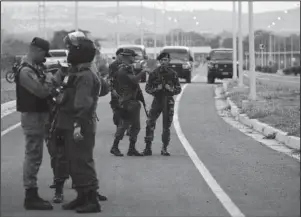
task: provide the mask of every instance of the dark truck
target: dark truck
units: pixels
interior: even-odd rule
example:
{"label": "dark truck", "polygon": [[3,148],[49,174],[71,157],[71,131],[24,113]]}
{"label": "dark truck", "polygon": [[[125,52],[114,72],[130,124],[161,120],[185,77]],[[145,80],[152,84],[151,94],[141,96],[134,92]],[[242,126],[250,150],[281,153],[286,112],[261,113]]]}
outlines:
{"label": "dark truck", "polygon": [[[147,57],[145,46],[141,45],[121,45],[117,48],[125,48],[129,49],[134,50],[137,55],[135,58],[134,69],[135,67],[135,73],[139,73],[142,69],[137,65],[145,65],[147,64],[148,56]],[[141,82],[146,82],[147,75],[146,74],[141,78]]]}
{"label": "dark truck", "polygon": [[192,54],[189,48],[184,46],[166,46],[162,48],[161,53],[164,52],[169,53],[170,55],[171,60],[169,65],[173,70],[177,72],[178,77],[181,78],[185,79],[187,83],[191,83],[191,79],[192,73],[194,66],[193,61]]}
{"label": "dark truck", "polygon": [[232,78],[233,76],[233,51],[232,49],[224,48],[219,48],[215,49],[212,49],[207,58],[207,82],[211,84],[214,83],[216,78],[221,79],[228,78]]}

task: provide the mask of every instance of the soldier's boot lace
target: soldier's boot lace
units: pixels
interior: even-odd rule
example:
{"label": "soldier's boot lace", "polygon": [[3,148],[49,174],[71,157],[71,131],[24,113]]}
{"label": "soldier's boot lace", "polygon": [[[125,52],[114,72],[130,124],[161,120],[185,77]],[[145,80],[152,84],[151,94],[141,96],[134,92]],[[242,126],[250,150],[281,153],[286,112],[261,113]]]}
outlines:
{"label": "soldier's boot lace", "polygon": [[52,210],[53,208],[53,207],[51,203],[47,201],[42,199],[38,194],[38,189],[36,188],[29,188],[31,189],[26,189],[26,193],[24,203],[24,208],[28,210]]}
{"label": "soldier's boot lace", "polygon": [[57,182],[55,190],[55,194],[52,200],[54,204],[55,203],[62,203],[64,199],[63,190],[64,185],[64,181],[60,182]]}
{"label": "soldier's boot lace", "polygon": [[167,146],[169,145],[163,144],[162,150],[161,151],[161,155],[164,156],[170,156],[170,154],[167,150]]}
{"label": "soldier's boot lace", "polygon": [[152,155],[151,142],[146,142],[146,146],[143,152],[143,155],[146,156],[151,156]]}
{"label": "soldier's boot lace", "polygon": [[85,204],[76,208],[76,212],[79,213],[97,213],[101,212],[101,207],[98,200],[98,193],[94,190],[93,190],[86,193],[86,199]]}
{"label": "soldier's boot lace", "polygon": [[76,199],[75,199],[72,201],[68,203],[62,205],[62,208],[65,210],[73,210],[79,207],[84,205],[86,201],[86,196],[83,192],[79,191],[77,191],[77,195]]}
{"label": "soldier's boot lace", "polygon": [[129,149],[127,155],[130,156],[143,156],[143,154],[138,152],[135,147],[136,142],[130,141]]}
{"label": "soldier's boot lace", "polygon": [[110,151],[110,153],[114,155],[115,156],[119,156],[120,157],[124,156],[120,151],[118,147],[119,143],[119,140],[115,139],[112,147]]}

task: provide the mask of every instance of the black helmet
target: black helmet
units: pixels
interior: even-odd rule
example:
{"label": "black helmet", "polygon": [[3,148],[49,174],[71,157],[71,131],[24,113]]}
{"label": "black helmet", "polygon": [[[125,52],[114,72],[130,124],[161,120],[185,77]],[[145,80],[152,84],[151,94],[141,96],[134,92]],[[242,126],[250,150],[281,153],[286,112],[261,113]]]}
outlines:
{"label": "black helmet", "polygon": [[64,42],[66,46],[69,50],[67,61],[73,65],[76,65],[81,63],[85,63],[92,62],[94,58],[96,53],[96,49],[95,45],[93,41],[87,37],[86,37],[84,33],[77,31],[75,32],[70,33],[64,38]]}

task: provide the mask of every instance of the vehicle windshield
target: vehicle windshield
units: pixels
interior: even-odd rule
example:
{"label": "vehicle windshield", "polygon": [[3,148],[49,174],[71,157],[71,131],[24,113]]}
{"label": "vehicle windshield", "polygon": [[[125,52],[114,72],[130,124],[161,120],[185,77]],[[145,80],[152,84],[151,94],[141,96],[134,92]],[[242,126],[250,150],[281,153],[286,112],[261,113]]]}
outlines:
{"label": "vehicle windshield", "polygon": [[49,52],[52,58],[53,57],[66,57],[67,55],[65,51],[49,51]]}
{"label": "vehicle windshield", "polygon": [[137,47],[125,47],[128,49],[134,50],[137,55],[135,58],[135,60],[143,60],[144,59],[143,50],[141,48]]}
{"label": "vehicle windshield", "polygon": [[222,50],[220,51],[213,51],[211,55],[211,59],[214,60],[232,60],[233,58],[233,51],[224,50],[224,51]]}
{"label": "vehicle windshield", "polygon": [[172,60],[189,61],[189,52],[187,50],[181,49],[165,49],[161,52],[165,52],[170,54],[171,61]]}

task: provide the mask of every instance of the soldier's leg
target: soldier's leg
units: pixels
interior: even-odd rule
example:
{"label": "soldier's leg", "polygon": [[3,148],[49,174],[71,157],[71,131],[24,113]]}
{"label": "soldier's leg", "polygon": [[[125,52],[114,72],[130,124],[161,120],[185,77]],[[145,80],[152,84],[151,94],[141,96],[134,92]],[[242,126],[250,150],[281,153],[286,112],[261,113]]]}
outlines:
{"label": "soldier's leg", "polygon": [[113,112],[113,121],[114,125],[118,126],[118,125],[120,121],[119,107],[119,103],[118,98],[114,97],[111,93],[111,98],[110,105]]}
{"label": "soldier's leg", "polygon": [[156,122],[162,111],[162,103],[155,98],[154,99],[152,103],[151,108],[149,112],[149,116],[146,122],[146,128],[145,141],[146,145],[145,149],[143,153],[145,156],[149,156],[152,155],[151,147],[153,139],[154,139],[154,131],[156,126]]}
{"label": "soldier's leg", "polygon": [[[98,181],[93,156],[93,152],[95,144],[95,133],[91,130],[85,129],[83,129],[83,140],[77,142],[71,147],[69,146],[73,144],[68,145],[70,150],[68,157],[70,161],[70,173],[73,183],[75,189],[80,196],[75,200],[76,202],[72,201],[71,203],[64,205],[63,209],[76,209],[80,213],[89,213],[100,212],[100,206],[98,202],[98,195],[97,191],[98,187]],[[69,133],[68,137],[69,137],[71,141],[72,133]]]}
{"label": "soldier's leg", "polygon": [[47,141],[46,145],[48,150],[48,152],[50,156],[50,163],[53,173],[53,182],[50,186],[50,188],[55,188],[55,169],[56,153],[55,155],[56,151],[55,138],[52,138],[51,141]]}
{"label": "soldier's leg", "polygon": [[137,137],[140,131],[140,115],[141,105],[139,101],[131,101],[130,105],[129,106],[131,122],[130,123],[129,134],[130,132],[129,139],[130,143],[129,148],[127,155],[130,156],[143,156],[143,154],[142,154],[137,151],[135,146],[137,141]]}
{"label": "soldier's leg", "polygon": [[174,99],[171,97],[170,96],[167,100],[167,111],[166,113],[167,117],[164,117],[162,118],[166,118],[166,122],[162,122],[165,124],[163,124],[162,141],[163,145],[162,149],[161,154],[165,156],[169,156],[170,155],[167,150],[168,144],[169,146],[170,138],[170,128],[172,124],[174,113]]}
{"label": "soldier's leg", "polygon": [[54,203],[60,203],[62,202],[64,197],[63,194],[63,189],[65,181],[69,178],[69,163],[67,157],[67,140],[65,139],[64,130],[58,129],[57,128],[55,135],[56,154],[55,169],[55,185],[56,183],[55,190],[55,194],[53,200]]}
{"label": "soldier's leg", "polygon": [[48,115],[45,113],[40,114],[26,113],[21,113],[21,124],[25,137],[26,146],[25,147],[25,157],[23,165],[23,182],[26,193],[25,192],[24,208],[30,210],[50,210],[54,208],[49,202],[44,200],[39,196],[38,191],[37,180],[37,176],[40,166],[42,162],[43,154],[43,145],[45,138],[45,125],[47,121]]}
{"label": "soldier's leg", "polygon": [[24,186],[26,190],[26,195],[25,199],[24,204],[25,209],[32,210],[49,210],[53,209],[52,205],[47,201],[45,201],[39,197],[38,192],[37,180],[37,176],[40,166],[42,162],[43,152],[43,148],[44,136],[42,135],[25,134],[26,143],[25,152],[25,158],[23,166],[23,180]]}
{"label": "soldier's leg", "polygon": [[119,147],[119,142],[123,139],[125,131],[129,127],[130,123],[130,119],[129,114],[126,110],[127,109],[123,109],[121,114],[121,118],[120,123],[117,127],[114,140],[113,145],[110,151],[110,153],[116,156],[123,156],[123,155],[120,151],[118,145]]}

